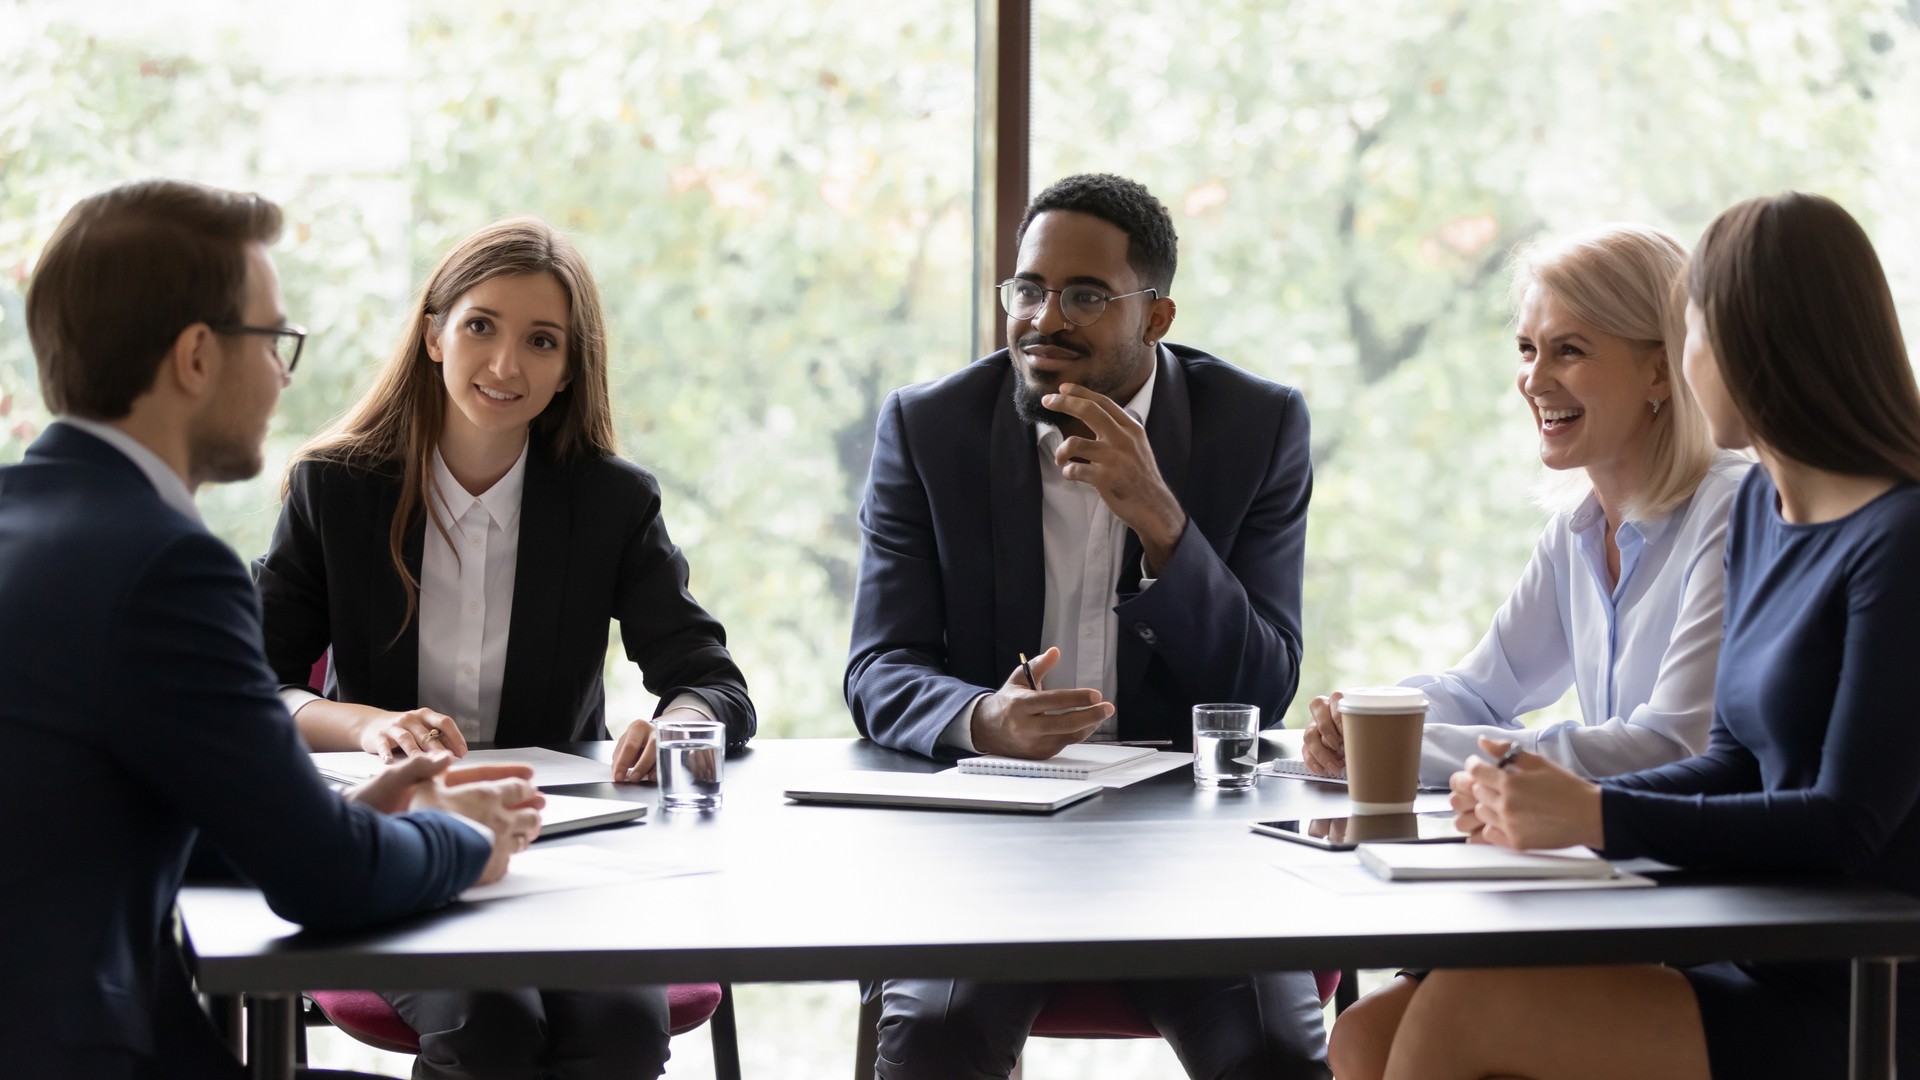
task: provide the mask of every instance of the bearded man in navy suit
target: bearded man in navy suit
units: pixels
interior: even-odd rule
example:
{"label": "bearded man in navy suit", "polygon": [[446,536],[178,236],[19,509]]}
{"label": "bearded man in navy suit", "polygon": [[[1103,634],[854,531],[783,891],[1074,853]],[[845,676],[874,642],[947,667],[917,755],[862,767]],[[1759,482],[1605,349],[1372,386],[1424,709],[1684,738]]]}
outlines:
{"label": "bearded man in navy suit", "polygon": [[[1307,412],[1299,394],[1196,349],[1164,342],[1177,310],[1170,294],[1178,245],[1167,209],[1140,184],[1110,175],[1083,175],[1060,180],[1029,204],[1021,225],[1017,273],[998,288],[1012,345],[940,380],[896,391],[883,407],[861,520],[864,537],[845,693],[859,731],[880,744],[939,758],[979,752],[1042,759],[1077,741],[1141,741],[1191,748],[1190,708],[1197,702],[1247,702],[1278,724],[1298,685],[1303,546],[1311,483]],[[1121,987],[1169,1040],[1192,1076],[1326,1077],[1321,1007],[1310,972],[1217,979],[1127,982]],[[879,1073],[886,1080],[1006,1077],[1051,987],[916,979],[880,983]],[[1020,653],[1036,654],[1029,686]]]}

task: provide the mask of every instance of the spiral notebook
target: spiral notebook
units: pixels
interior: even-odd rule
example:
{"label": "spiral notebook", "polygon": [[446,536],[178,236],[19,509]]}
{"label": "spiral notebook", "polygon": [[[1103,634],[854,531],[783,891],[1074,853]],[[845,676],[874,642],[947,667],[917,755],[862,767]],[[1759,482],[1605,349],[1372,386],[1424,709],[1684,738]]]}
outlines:
{"label": "spiral notebook", "polygon": [[961,760],[957,767],[960,772],[972,775],[1002,775],[1083,780],[1095,778],[1108,771],[1157,753],[1153,748],[1109,744],[1081,743],[1066,747],[1049,759],[1031,760],[995,755],[985,755]]}

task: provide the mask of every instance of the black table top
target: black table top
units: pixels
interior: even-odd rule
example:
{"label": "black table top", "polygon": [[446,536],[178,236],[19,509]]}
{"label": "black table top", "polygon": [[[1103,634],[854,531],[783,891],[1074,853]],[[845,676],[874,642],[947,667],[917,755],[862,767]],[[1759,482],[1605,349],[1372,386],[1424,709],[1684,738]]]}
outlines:
{"label": "black table top", "polygon": [[[764,741],[728,758],[724,809],[708,814],[651,814],[647,823],[543,841],[717,867],[718,872],[463,904],[404,923],[349,935],[306,934],[272,915],[254,889],[188,887],[180,900],[208,992],[281,992],[333,988],[607,987],[641,982],[766,981],[914,976],[1052,980],[1198,976],[1267,969],[1920,956],[1920,898],[1851,883],[1672,876],[1657,888],[1596,891],[1351,895],[1322,890],[1279,868],[1333,865],[1351,858],[1249,833],[1250,820],[1343,815],[1342,789],[1268,777],[1249,793],[1198,792],[1184,768],[1046,816],[788,804],[779,792],[820,772],[861,767],[929,771],[943,767],[853,739]],[[656,801],[653,787],[604,784],[555,791]],[[611,743],[560,747],[606,759]],[[1420,809],[1444,808],[1444,795],[1422,795]]]}

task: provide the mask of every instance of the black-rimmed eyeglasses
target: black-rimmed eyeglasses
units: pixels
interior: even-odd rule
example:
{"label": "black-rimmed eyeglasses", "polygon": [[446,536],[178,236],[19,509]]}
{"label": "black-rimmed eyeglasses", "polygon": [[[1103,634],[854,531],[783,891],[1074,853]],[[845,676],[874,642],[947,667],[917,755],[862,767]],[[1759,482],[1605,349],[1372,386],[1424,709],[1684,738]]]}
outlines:
{"label": "black-rimmed eyeglasses", "polygon": [[249,335],[266,336],[272,338],[271,349],[287,374],[291,375],[300,357],[308,330],[301,326],[290,324],[274,327],[260,327],[232,324],[211,327],[215,333],[223,335]]}
{"label": "black-rimmed eyeglasses", "polygon": [[1015,278],[1003,282],[997,287],[1001,305],[1010,317],[1025,321],[1037,318],[1045,308],[1049,294],[1059,294],[1062,315],[1072,324],[1083,327],[1091,325],[1099,320],[1113,301],[1141,295],[1158,298],[1157,290],[1150,288],[1114,296],[1094,286],[1071,285],[1063,289],[1048,289],[1034,282]]}

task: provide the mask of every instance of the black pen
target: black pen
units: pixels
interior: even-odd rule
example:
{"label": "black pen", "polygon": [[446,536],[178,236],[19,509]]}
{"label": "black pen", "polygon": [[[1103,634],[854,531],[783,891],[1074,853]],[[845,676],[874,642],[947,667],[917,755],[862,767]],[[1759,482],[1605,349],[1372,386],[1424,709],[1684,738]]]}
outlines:
{"label": "black pen", "polygon": [[1030,666],[1027,655],[1022,652],[1018,654],[1021,665],[1028,681],[1029,689],[1036,691],[1040,689],[1038,686]]}

